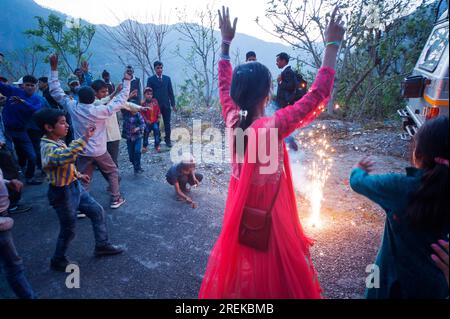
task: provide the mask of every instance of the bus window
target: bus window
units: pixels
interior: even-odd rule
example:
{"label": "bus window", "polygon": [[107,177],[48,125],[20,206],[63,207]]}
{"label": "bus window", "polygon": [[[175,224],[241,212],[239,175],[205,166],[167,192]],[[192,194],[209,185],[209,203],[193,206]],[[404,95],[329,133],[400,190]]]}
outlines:
{"label": "bus window", "polygon": [[422,63],[418,67],[430,72],[434,72],[437,67],[442,56],[448,44],[448,32],[449,34],[448,26],[441,28],[435,30],[428,43],[425,50],[426,53]]}

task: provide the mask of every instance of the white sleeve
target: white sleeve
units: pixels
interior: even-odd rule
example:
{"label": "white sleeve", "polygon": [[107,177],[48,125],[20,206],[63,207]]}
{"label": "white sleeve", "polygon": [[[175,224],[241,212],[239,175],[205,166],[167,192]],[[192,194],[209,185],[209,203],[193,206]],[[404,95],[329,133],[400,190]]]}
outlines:
{"label": "white sleeve", "polygon": [[123,88],[121,92],[113,99],[106,105],[98,105],[94,107],[92,111],[93,115],[100,119],[105,119],[111,117],[115,113],[121,110],[123,106],[127,101],[129,96],[130,88],[130,81],[125,80],[123,84]]}
{"label": "white sleeve", "polygon": [[66,111],[70,111],[72,107],[76,104],[76,101],[71,99],[64,91],[61,87],[60,82],[58,78],[58,71],[51,71],[51,73],[49,83],[49,90],[51,95],[55,100],[56,102],[62,106],[63,106]]}

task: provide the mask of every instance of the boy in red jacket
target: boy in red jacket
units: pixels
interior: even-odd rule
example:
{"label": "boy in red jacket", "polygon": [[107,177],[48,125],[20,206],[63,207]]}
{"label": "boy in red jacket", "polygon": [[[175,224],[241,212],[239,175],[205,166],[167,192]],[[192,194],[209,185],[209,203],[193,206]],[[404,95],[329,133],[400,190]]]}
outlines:
{"label": "boy in red jacket", "polygon": [[145,153],[148,151],[148,139],[151,132],[153,131],[155,140],[155,148],[157,152],[160,152],[161,137],[159,119],[161,115],[160,106],[159,108],[158,102],[153,96],[153,89],[148,87],[144,91],[144,99],[141,104],[144,107],[148,107],[148,110],[141,112],[145,120],[146,125],[144,135],[143,149],[142,152]]}

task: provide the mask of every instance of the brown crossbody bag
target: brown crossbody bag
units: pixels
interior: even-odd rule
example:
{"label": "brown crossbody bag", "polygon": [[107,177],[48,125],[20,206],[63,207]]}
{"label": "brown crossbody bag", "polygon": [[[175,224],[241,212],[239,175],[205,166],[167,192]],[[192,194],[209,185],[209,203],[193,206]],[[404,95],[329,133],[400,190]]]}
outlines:
{"label": "brown crossbody bag", "polygon": [[271,206],[269,210],[264,210],[253,208],[246,206],[244,207],[239,229],[239,240],[240,244],[247,246],[260,251],[267,251],[272,225],[272,211],[274,207],[280,191],[282,174],[280,177],[279,185]]}

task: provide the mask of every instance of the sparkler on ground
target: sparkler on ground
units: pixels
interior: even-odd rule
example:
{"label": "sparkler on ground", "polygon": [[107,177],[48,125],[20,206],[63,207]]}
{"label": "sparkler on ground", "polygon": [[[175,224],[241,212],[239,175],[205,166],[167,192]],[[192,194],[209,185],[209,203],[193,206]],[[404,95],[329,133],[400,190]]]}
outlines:
{"label": "sparkler on ground", "polygon": [[307,198],[310,202],[311,212],[309,224],[314,227],[322,227],[321,212],[322,202],[324,198],[324,187],[329,177],[333,162],[331,155],[334,151],[327,140],[326,129],[326,125],[315,125],[311,131],[306,135],[303,131],[300,135],[300,144],[302,149],[311,152],[313,157],[310,164],[308,164],[306,171],[306,175],[308,186],[304,185],[301,186]]}

